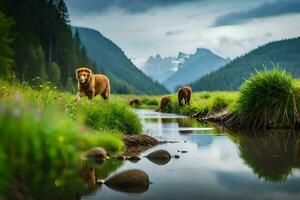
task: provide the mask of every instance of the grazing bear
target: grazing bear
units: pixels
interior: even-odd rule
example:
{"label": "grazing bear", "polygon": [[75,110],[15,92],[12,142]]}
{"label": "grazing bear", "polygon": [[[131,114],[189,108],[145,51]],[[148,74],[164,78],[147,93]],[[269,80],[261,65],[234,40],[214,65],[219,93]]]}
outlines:
{"label": "grazing bear", "polygon": [[189,105],[190,103],[190,99],[192,94],[192,90],[191,87],[187,86],[185,86],[181,87],[178,91],[178,100],[179,106],[183,107],[181,106],[183,106],[182,101],[183,99],[185,103],[185,105]]}
{"label": "grazing bear", "polygon": [[110,83],[109,79],[105,75],[99,74],[93,74],[91,70],[87,68],[83,67],[82,68],[78,68],[76,71],[76,77],[78,81],[78,92],[75,99],[77,102],[82,96],[86,96],[90,99],[91,99],[97,95],[101,95],[104,100],[108,99],[110,95]]}
{"label": "grazing bear", "polygon": [[130,100],[129,104],[132,106],[137,105],[141,105],[142,102],[141,99],[137,98],[133,98],[135,99]]}
{"label": "grazing bear", "polygon": [[162,112],[164,112],[166,108],[169,103],[170,101],[171,103],[171,97],[169,96],[163,96],[161,99],[160,103],[160,107],[155,111]]}

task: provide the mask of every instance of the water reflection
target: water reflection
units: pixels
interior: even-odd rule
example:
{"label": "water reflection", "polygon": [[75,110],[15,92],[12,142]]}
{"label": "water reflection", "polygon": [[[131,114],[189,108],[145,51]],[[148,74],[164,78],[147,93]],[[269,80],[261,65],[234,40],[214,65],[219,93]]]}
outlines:
{"label": "water reflection", "polygon": [[97,188],[96,179],[104,179],[109,176],[110,173],[114,171],[122,165],[122,162],[117,160],[108,160],[101,164],[85,160],[80,165],[76,166],[59,167],[51,169],[44,168],[34,169],[33,167],[20,169],[20,173],[10,174],[9,183],[9,188],[6,194],[0,194],[0,200],[2,195],[5,195],[5,199],[45,199],[43,200],[52,199],[63,200],[80,199],[80,196],[93,193]]}
{"label": "water reflection", "polygon": [[[300,195],[300,135],[293,132],[269,132],[264,134],[254,133],[228,133],[219,127],[213,127],[182,116],[157,113],[150,111],[141,111],[139,115],[144,126],[152,136],[178,142],[159,145],[144,152],[139,156],[141,160],[137,163],[132,163],[127,160],[110,159],[101,164],[92,162],[84,161],[76,168],[68,167],[56,169],[49,171],[33,170],[26,172],[27,176],[14,183],[19,190],[25,190],[18,185],[26,186],[27,194],[32,195],[32,199],[106,199],[113,200],[152,199],[156,200],[163,199],[297,199]],[[126,174],[128,170],[141,169],[144,182],[128,187],[131,175]],[[173,158],[161,161],[145,158],[157,150],[166,150]],[[107,182],[100,186],[96,184],[98,179],[119,181],[118,185]],[[179,155],[178,159],[174,159],[174,155]],[[149,185],[150,181],[154,184]]]}
{"label": "water reflection", "polygon": [[300,135],[292,131],[271,131],[273,132],[259,133],[248,133],[240,135],[235,135],[236,140],[238,143],[239,148],[241,157],[242,157],[247,165],[250,166],[254,173],[258,175],[258,177],[266,181],[277,182],[282,182],[286,181],[289,175],[291,175],[294,169],[300,169]]}
{"label": "water reflection", "polygon": [[[137,110],[145,129],[153,136],[171,141],[176,141],[179,143],[169,143],[157,146],[144,152],[140,156],[142,159],[136,164],[127,161],[110,176],[132,169],[140,169],[147,173],[152,183],[146,191],[134,195],[114,190],[104,185],[94,193],[83,198],[93,200],[100,199],[118,200],[147,199],[155,200],[166,199],[297,199],[300,195],[300,172],[297,166],[299,166],[298,146],[299,137],[292,134],[270,134],[262,136],[252,136],[229,134],[221,128],[212,127],[182,116],[158,113],[152,111],[142,110]],[[167,163],[159,166],[146,158],[148,154],[162,149],[167,151],[173,156]],[[179,155],[179,159],[173,159],[174,155]],[[187,151],[187,153],[181,153],[181,151]]]}

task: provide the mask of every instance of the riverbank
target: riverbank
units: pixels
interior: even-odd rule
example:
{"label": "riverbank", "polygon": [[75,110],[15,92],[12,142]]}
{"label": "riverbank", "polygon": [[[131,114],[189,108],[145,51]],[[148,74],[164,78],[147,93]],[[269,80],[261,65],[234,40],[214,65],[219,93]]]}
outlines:
{"label": "riverbank", "polygon": [[[238,92],[196,92],[192,94],[191,106],[179,107],[177,101],[176,94],[170,94],[171,98],[171,102],[166,106],[166,112],[192,116],[200,121],[213,122],[233,130],[246,129],[263,129],[300,128],[300,116],[299,112],[300,106],[300,96],[299,81],[293,79],[290,74],[276,67],[272,70],[256,72],[247,80],[243,84]],[[135,107],[153,109],[159,107],[159,97],[139,96],[140,103],[134,105]]]}
{"label": "riverbank", "polygon": [[159,144],[165,143],[165,141],[160,141],[148,135],[124,135],[123,138],[124,143],[126,147],[124,153],[121,155],[128,156],[137,156],[142,152],[155,146]]}

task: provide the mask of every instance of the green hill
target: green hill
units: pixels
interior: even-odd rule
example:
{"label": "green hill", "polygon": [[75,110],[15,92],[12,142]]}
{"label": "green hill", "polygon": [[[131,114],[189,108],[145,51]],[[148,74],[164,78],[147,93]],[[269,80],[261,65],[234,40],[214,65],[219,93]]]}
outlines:
{"label": "green hill", "polygon": [[112,88],[112,92],[123,93],[133,93],[156,94],[164,94],[168,92],[164,87],[157,82],[155,82],[135,66],[119,47],[110,40],[106,38],[100,33],[95,30],[86,28],[78,27],[74,27],[75,31],[77,30],[79,33],[81,41],[85,47],[87,51],[88,56],[96,63],[96,67],[98,71],[107,75],[108,75],[111,80]]}
{"label": "green hill", "polygon": [[254,50],[242,56],[237,58],[230,63],[216,71],[209,74],[192,83],[193,91],[210,90],[237,90],[242,83],[256,70],[261,70],[265,68],[269,69],[273,67],[274,64],[278,64],[284,69],[288,72],[292,73],[293,77],[300,77],[300,37],[296,38],[283,40],[269,43]]}

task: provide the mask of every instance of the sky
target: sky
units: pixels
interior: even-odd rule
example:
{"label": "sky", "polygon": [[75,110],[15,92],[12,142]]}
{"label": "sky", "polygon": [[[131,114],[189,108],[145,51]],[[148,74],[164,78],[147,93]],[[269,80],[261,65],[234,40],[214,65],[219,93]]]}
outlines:
{"label": "sky", "polygon": [[118,45],[133,62],[138,67],[143,67],[147,59],[152,55],[160,54],[164,57],[169,56],[177,56],[178,52],[182,52],[191,54],[195,52],[197,48],[206,48],[223,57],[233,59],[244,54],[257,47],[272,41],[300,36],[300,0],[189,0],[65,0],[69,11],[71,21],[71,25],[91,28],[98,31]]}

